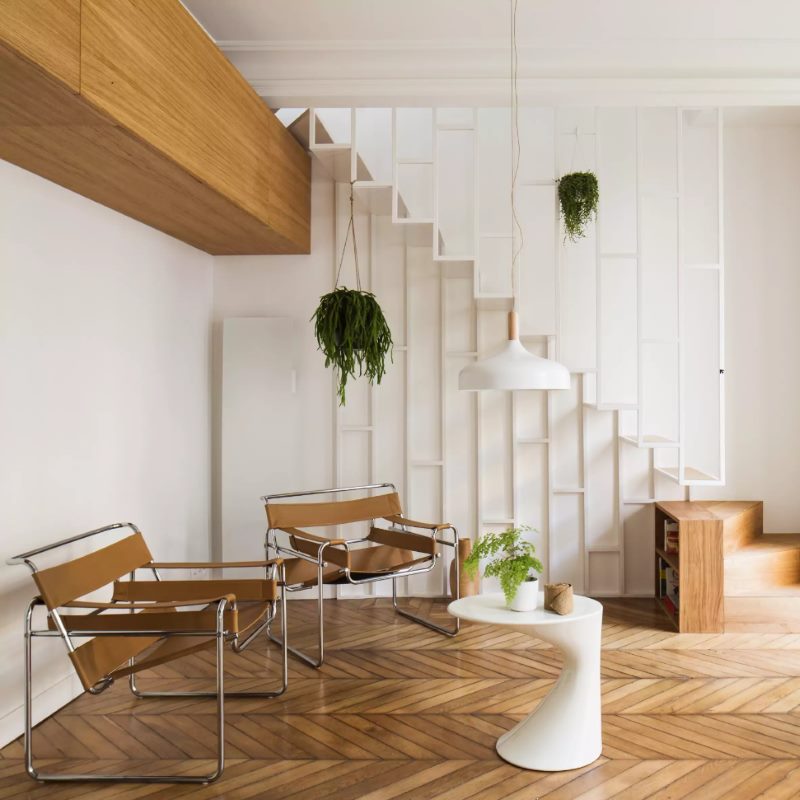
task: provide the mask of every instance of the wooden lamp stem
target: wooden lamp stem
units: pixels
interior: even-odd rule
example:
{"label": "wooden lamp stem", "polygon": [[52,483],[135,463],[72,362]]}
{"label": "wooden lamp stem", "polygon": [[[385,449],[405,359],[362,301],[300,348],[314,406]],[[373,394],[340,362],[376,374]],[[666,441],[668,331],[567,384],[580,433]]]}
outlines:
{"label": "wooden lamp stem", "polygon": [[519,337],[519,333],[518,314],[514,311],[510,311],[508,314],[508,340],[517,340]]}

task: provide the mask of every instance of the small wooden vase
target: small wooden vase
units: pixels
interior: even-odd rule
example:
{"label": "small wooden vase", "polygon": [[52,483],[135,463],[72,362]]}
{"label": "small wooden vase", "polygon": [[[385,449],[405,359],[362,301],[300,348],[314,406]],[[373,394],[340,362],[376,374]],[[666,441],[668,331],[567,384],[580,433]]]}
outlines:
{"label": "small wooden vase", "polygon": [[466,597],[474,595],[478,593],[478,577],[471,578],[466,575],[464,568],[464,561],[470,555],[472,548],[472,541],[468,538],[459,538],[458,545],[457,557],[452,560],[450,566],[449,578],[450,596],[455,598],[455,570],[457,565],[459,570],[459,589],[460,597]]}
{"label": "small wooden vase", "polygon": [[545,584],[545,609],[551,610],[560,615],[566,615],[572,612],[573,608],[573,589],[572,584],[566,583]]}

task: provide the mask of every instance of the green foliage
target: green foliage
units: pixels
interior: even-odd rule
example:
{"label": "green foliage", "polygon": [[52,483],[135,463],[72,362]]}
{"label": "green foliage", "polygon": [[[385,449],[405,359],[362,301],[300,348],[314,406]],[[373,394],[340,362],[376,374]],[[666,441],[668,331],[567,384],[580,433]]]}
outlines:
{"label": "green foliage", "polygon": [[563,176],[558,182],[558,194],[567,238],[574,242],[584,235],[586,225],[596,213],[599,199],[599,189],[597,177],[591,172],[576,172]]}
{"label": "green foliage", "polygon": [[320,298],[319,306],[312,317],[319,349],[325,354],[325,367],[334,365],[338,373],[338,392],[340,405],[345,405],[345,388],[349,377],[365,375],[371,383],[380,383],[385,371],[385,358],[391,351],[393,342],[390,330],[380,306],[372,293],[340,287]]}
{"label": "green foliage", "polygon": [[543,567],[539,559],[535,557],[535,546],[523,538],[524,534],[532,529],[526,525],[519,528],[511,528],[499,533],[488,533],[479,539],[464,562],[465,573],[474,578],[478,571],[481,559],[496,557],[487,564],[484,573],[484,577],[495,577],[499,578],[507,603],[512,602],[520,585],[525,581],[532,569],[541,574]]}

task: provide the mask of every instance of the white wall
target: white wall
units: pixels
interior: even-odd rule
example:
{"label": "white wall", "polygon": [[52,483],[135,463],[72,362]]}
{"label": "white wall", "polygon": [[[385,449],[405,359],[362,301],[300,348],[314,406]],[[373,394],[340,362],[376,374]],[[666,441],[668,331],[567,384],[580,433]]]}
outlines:
{"label": "white wall", "polygon": [[[110,522],[129,519],[141,527],[157,559],[205,558],[209,555],[210,415],[210,360],[209,333],[213,258],[180,242],[10,164],[0,161],[0,558]],[[23,611],[35,588],[25,567],[0,567],[0,648],[6,655],[0,667],[0,745],[22,731]],[[35,690],[39,719],[73,697],[79,690],[60,641],[35,641]]]}
{"label": "white wall", "polygon": [[[315,168],[312,177],[312,230],[311,254],[307,256],[270,256],[218,257],[214,259],[213,358],[214,388],[214,475],[213,479],[214,513],[214,548],[218,557],[223,551],[220,489],[222,456],[221,437],[222,319],[241,317],[289,317],[294,319],[299,341],[286,343],[287,348],[293,348],[297,362],[297,401],[299,405],[299,438],[290,457],[276,449],[270,456],[277,462],[286,465],[281,482],[266,481],[250,499],[255,512],[251,558],[261,558],[266,519],[258,497],[269,492],[291,491],[300,488],[318,488],[332,486],[332,422],[333,418],[332,373],[324,368],[324,359],[318,351],[310,319],[318,303],[319,297],[330,289],[334,267],[333,238],[334,233],[333,184]],[[277,429],[285,420],[270,418],[266,412],[262,421],[266,430]],[[243,459],[249,460],[248,454],[243,452]],[[255,457],[251,464],[260,463]],[[276,435],[275,442],[282,440]]]}
{"label": "white wall", "polygon": [[800,125],[749,124],[727,126],[725,140],[726,348],[727,450],[727,486],[717,491],[703,490],[702,496],[765,500],[765,529],[769,532],[800,532],[800,496],[796,487],[800,470],[800,415],[797,408],[800,395],[800,202]]}

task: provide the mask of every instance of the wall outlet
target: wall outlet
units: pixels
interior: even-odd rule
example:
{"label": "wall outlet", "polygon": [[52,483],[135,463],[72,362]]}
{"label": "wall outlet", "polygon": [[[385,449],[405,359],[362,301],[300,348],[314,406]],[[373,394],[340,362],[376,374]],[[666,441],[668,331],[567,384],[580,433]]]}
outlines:
{"label": "wall outlet", "polygon": [[190,579],[207,579],[209,576],[209,570],[206,568],[190,568]]}

